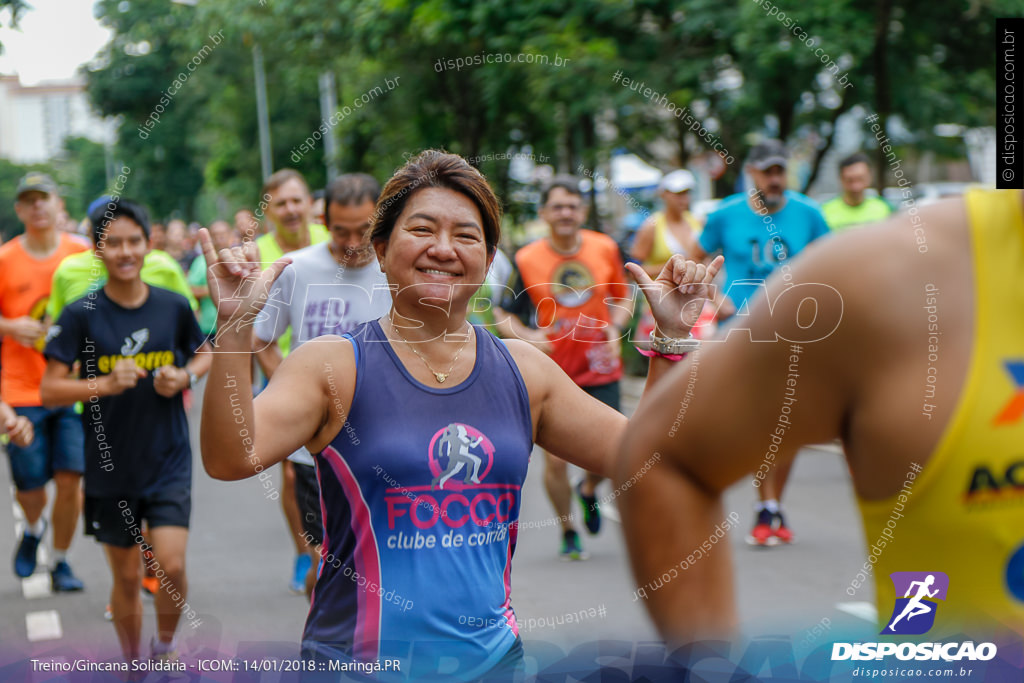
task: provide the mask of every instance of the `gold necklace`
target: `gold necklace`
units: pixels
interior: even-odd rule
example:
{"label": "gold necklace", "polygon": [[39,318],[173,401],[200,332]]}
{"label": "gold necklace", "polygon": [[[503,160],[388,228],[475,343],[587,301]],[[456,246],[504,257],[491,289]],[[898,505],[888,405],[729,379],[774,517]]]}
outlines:
{"label": "gold necklace", "polygon": [[457,351],[447,372],[442,373],[435,371],[423,355],[409,342],[402,335],[394,324],[393,320],[389,320],[391,329],[420,359],[434,375],[437,382],[443,384],[451,373],[463,349],[469,341],[471,335],[467,334],[466,339]]}

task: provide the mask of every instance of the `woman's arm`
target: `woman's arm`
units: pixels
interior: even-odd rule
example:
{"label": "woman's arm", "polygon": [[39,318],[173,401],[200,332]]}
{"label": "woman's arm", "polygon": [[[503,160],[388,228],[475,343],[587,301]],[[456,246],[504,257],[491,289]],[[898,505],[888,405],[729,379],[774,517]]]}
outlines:
{"label": "woman's arm", "polygon": [[[208,232],[200,230],[200,238],[208,267],[208,281],[212,300],[218,308],[218,332],[205,394],[200,434],[204,467],[213,479],[236,480],[251,476],[285,459],[288,455],[318,436],[335,417],[329,414],[324,361],[326,344],[309,344],[299,349],[280,366],[266,389],[255,402],[251,395],[252,324],[265,302],[271,285],[288,263],[288,258],[280,259],[262,272],[256,247],[251,243],[215,254]],[[336,361],[338,380],[352,375],[350,352]]]}
{"label": "woman's arm", "polygon": [[342,399],[336,405],[350,405],[354,384],[354,359],[351,344],[337,337],[322,337],[298,348],[284,360],[265,389],[254,400],[251,395],[249,339],[226,339],[218,344],[206,386],[200,434],[204,467],[212,478],[227,480],[247,478],[282,461],[300,447],[308,445],[315,451],[322,450],[345,421],[345,413],[329,410],[331,404],[328,379]]}

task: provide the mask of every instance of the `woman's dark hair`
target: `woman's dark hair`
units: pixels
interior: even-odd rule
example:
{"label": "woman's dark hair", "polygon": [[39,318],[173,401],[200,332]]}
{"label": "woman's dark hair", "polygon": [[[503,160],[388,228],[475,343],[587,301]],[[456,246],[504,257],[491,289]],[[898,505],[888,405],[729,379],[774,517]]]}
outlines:
{"label": "woman's dark hair", "polygon": [[371,240],[375,243],[386,242],[390,237],[396,222],[410,197],[417,191],[427,188],[442,188],[458,192],[472,201],[480,212],[483,222],[484,241],[489,255],[493,255],[500,241],[501,231],[501,208],[497,198],[483,175],[459,155],[447,153],[440,150],[425,150],[410,160],[388,180],[378,201],[372,220]]}

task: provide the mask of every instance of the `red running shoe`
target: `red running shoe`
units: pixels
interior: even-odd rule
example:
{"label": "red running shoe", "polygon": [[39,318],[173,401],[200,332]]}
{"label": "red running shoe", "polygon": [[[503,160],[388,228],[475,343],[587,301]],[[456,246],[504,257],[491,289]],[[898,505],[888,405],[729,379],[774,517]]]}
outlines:
{"label": "red running shoe", "polygon": [[767,546],[774,545],[780,541],[775,536],[774,520],[772,513],[763,508],[758,514],[757,522],[753,529],[746,539],[748,544],[758,546]]}
{"label": "red running shoe", "polygon": [[773,521],[773,535],[777,542],[788,544],[793,542],[793,535],[791,531],[786,525],[782,516],[781,513],[776,513],[772,515]]}

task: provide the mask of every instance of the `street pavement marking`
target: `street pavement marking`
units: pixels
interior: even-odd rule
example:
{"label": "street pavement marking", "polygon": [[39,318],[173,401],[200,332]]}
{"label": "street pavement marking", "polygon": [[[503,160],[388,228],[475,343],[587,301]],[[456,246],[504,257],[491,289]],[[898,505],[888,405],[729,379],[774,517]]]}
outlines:
{"label": "street pavement marking", "polygon": [[877,624],[878,614],[875,605],[869,602],[847,602],[836,604],[836,608],[841,611],[874,624]]}
{"label": "street pavement marking", "polygon": [[23,596],[27,599],[35,599],[49,597],[53,595],[52,590],[51,579],[48,573],[44,572],[37,572],[29,577],[21,580]]}
{"label": "street pavement marking", "polygon": [[47,610],[43,611],[31,612],[26,614],[26,626],[28,638],[30,642],[59,639],[63,637],[60,616],[56,610]]}

